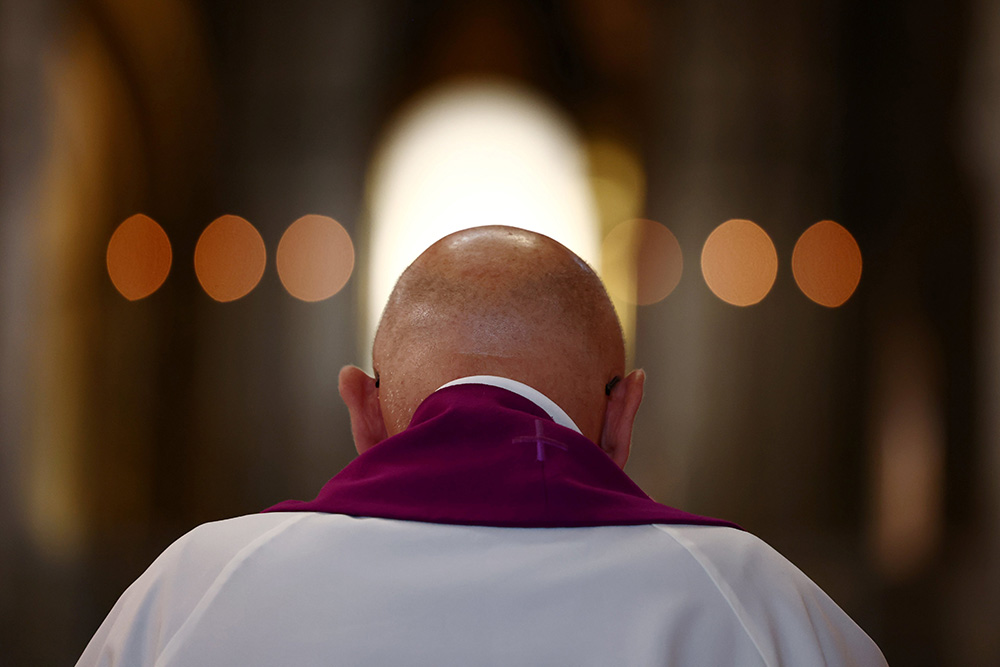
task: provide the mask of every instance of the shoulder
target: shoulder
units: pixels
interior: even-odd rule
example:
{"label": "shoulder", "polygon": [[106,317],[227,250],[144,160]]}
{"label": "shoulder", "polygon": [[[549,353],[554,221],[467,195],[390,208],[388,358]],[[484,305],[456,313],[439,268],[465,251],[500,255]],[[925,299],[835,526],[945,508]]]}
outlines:
{"label": "shoulder", "polygon": [[761,539],[750,533],[732,528],[679,525],[656,525],[658,529],[685,550],[710,580],[752,640],[767,664],[884,665],[885,661],[877,646],[857,624],[823,591],[799,569]]}
{"label": "shoulder", "polygon": [[192,591],[208,586],[226,567],[274,539],[296,524],[310,517],[311,513],[276,513],[248,515],[201,524],[179,538],[163,551],[135,583],[132,588],[174,576],[182,577]]}
{"label": "shoulder", "polygon": [[169,586],[171,604],[183,610],[198,602],[201,595],[240,563],[314,515],[306,512],[248,515],[202,524],[180,537],[165,550],[127,591],[123,597],[139,594],[160,593],[163,587]]}
{"label": "shoulder", "polygon": [[272,513],[249,515],[200,525],[179,538],[167,548],[121,596],[88,645],[77,665],[152,664],[182,627],[194,616],[207,593],[224,582],[228,573],[258,549],[296,524],[311,517],[311,513]]}
{"label": "shoulder", "polygon": [[727,581],[733,573],[743,574],[734,584],[748,581],[745,575],[751,572],[756,576],[778,576],[782,581],[791,577],[794,581],[805,576],[779,553],[762,540],[751,533],[734,528],[696,525],[655,525],[658,529],[681,547],[704,568],[709,575]]}
{"label": "shoulder", "polygon": [[268,541],[301,521],[313,516],[312,512],[276,512],[242,516],[201,524],[179,538],[162,553],[152,566],[174,564],[185,561],[189,557],[196,557],[203,563],[205,558],[215,561],[226,562],[244,549]]}

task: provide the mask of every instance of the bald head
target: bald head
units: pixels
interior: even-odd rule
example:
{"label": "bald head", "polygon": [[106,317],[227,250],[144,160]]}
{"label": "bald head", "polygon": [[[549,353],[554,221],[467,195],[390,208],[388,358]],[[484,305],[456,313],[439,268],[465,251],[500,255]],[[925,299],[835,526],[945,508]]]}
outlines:
{"label": "bald head", "polygon": [[452,234],[432,245],[402,274],[385,308],[374,343],[373,365],[380,378],[380,403],[389,434],[403,430],[421,401],[443,384],[455,378],[479,374],[498,375],[521,381],[543,392],[566,410],[586,435],[596,442],[602,426],[606,382],[624,373],[624,347],[619,322],[598,276],[578,257],[556,241],[542,235],[510,227],[479,227]]}

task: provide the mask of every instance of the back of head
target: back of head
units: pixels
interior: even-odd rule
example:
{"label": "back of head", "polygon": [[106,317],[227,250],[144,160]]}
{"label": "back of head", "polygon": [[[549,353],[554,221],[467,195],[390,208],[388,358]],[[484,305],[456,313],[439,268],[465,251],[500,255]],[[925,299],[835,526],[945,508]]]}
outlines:
{"label": "back of head", "polygon": [[578,256],[546,236],[510,227],[479,227],[452,234],[432,245],[402,274],[387,304],[375,339],[373,355],[375,372],[380,376],[381,407],[390,435],[405,428],[420,402],[444,383],[467,375],[499,375],[533,386],[559,404],[592,440],[600,433],[605,383],[624,372],[624,346],[617,316],[598,277]]}

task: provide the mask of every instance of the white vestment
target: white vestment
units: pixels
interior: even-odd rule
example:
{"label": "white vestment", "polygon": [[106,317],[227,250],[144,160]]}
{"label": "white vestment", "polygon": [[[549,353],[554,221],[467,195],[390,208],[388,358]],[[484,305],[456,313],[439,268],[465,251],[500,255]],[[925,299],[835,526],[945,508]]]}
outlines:
{"label": "white vestment", "polygon": [[651,525],[537,529],[444,525],[307,512],[250,515],[200,526],[171,545],[123,595],[80,658],[79,666],[145,665],[227,667],[258,665],[670,665],[707,667],[773,665],[885,665],[877,646],[833,601],[793,565],[753,535],[728,527]]}
{"label": "white vestment", "polygon": [[122,596],[80,657],[79,666],[244,667],[259,665],[565,665],[636,666],[885,665],[876,644],[810,579],[761,540],[736,528],[714,525],[653,524],[550,528],[524,528],[444,524],[307,511],[257,514],[201,525],[172,544]]}

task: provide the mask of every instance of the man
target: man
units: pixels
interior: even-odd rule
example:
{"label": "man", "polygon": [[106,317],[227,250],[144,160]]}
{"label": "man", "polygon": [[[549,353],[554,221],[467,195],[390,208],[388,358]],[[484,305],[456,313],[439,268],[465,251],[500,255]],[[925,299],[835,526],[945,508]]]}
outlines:
{"label": "man", "polygon": [[264,513],[203,525],[178,540],[127,590],[88,646],[79,665],[713,665],[883,665],[877,646],[809,579],[761,541],[727,522],[687,514],[652,502],[624,474],[634,419],[643,394],[643,370],[625,374],[623,341],[616,315],[597,276],[574,254],[547,237],[508,227],[483,227],[452,234],[433,245],[404,272],[386,306],[373,349],[374,378],[351,366],[340,371],[340,393],[348,409],[359,457],[328,483],[313,502],[285,502]]}

